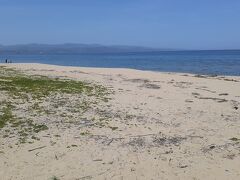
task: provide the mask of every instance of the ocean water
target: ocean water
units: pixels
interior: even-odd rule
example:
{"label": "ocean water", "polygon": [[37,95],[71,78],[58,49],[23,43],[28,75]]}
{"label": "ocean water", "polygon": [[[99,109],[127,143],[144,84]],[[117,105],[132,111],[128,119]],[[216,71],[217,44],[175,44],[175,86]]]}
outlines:
{"label": "ocean water", "polygon": [[41,63],[58,65],[71,66],[94,67],[124,68],[129,68],[142,70],[146,70],[168,72],[179,72],[200,74],[221,75],[231,75],[240,76],[240,50],[224,50],[220,51],[171,51],[148,53],[130,53],[108,54],[78,54],[70,55],[72,54],[60,55],[0,55],[1,63],[7,58],[17,63]]}

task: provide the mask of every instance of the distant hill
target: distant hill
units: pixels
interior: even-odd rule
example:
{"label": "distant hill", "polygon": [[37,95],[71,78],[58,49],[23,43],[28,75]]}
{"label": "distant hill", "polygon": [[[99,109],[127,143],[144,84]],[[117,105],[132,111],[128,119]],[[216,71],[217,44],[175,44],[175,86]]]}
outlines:
{"label": "distant hill", "polygon": [[136,46],[117,46],[119,45],[111,46],[107,46],[96,44],[72,44],[68,43],[70,44],[58,44],[54,45],[44,44],[34,44],[14,45],[7,45],[9,46],[0,45],[0,54],[52,54],[75,54],[96,53],[122,53],[141,52],[153,52],[162,51],[173,50],[171,49],[160,49],[144,47]]}

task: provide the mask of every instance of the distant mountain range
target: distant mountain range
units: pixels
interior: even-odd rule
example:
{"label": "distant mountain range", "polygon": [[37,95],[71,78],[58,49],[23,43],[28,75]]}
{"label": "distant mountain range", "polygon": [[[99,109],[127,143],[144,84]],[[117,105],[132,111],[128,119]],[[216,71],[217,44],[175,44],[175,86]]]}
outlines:
{"label": "distant mountain range", "polygon": [[70,44],[57,44],[53,45],[47,44],[29,44],[13,45],[3,46],[5,45],[0,45],[0,54],[25,54],[23,55],[30,54],[76,54],[95,53],[123,53],[144,52],[149,52],[166,51],[175,50],[173,49],[161,49],[144,47],[136,46],[120,46],[116,45],[112,46],[108,46],[96,44],[72,44],[68,43]]}

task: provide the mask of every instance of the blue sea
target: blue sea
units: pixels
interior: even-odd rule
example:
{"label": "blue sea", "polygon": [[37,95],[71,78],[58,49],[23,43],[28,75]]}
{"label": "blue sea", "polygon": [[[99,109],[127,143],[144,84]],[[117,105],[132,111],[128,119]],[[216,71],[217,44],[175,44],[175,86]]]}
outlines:
{"label": "blue sea", "polygon": [[1,63],[7,58],[11,60],[16,63],[39,63],[59,65],[70,66],[93,67],[123,68],[129,68],[142,70],[146,70],[166,72],[179,72],[200,74],[219,75],[233,75],[240,76],[240,50],[223,50],[219,51],[166,51],[150,53],[130,53],[108,54],[76,54],[72,55],[68,54],[64,55],[0,55]]}

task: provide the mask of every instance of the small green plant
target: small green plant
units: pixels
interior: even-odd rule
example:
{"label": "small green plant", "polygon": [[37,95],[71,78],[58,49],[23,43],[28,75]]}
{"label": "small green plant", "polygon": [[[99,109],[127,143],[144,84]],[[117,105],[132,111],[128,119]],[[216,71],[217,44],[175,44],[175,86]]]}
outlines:
{"label": "small green plant", "polygon": [[79,134],[84,136],[85,135],[89,135],[90,134],[89,131],[84,131],[86,132],[82,132]]}
{"label": "small green plant", "polygon": [[235,137],[229,139],[232,141],[240,141],[240,139]]}
{"label": "small green plant", "polygon": [[3,128],[7,123],[8,122],[12,120],[13,120],[14,117],[12,113],[11,106],[9,103],[5,106],[7,107],[4,107],[2,111],[2,115],[0,115],[0,128]]}
{"label": "small green plant", "polygon": [[33,126],[33,130],[36,134],[37,133],[41,131],[44,131],[50,129],[44,124],[39,124],[41,125],[35,124]]}
{"label": "small green plant", "polygon": [[54,176],[50,179],[53,180],[61,180],[55,176]]}
{"label": "small green plant", "polygon": [[119,128],[117,127],[110,127],[112,126],[108,127],[110,128],[114,131],[115,130]]}

